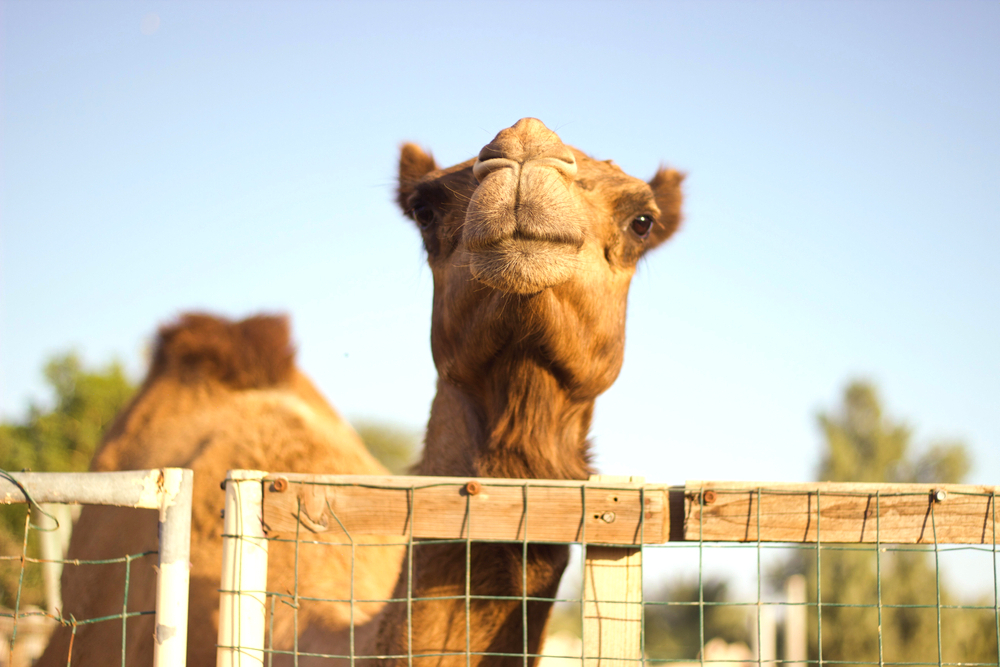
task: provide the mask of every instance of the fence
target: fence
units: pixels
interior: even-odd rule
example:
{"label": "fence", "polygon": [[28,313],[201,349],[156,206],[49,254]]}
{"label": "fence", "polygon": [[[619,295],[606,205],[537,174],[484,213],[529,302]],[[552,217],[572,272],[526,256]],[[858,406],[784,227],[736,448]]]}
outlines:
{"label": "fence", "polygon": [[[49,632],[56,623],[70,626],[74,638],[77,628],[96,623],[121,623],[122,664],[125,664],[125,634],[127,620],[138,616],[155,614],[156,631],[154,665],[184,667],[186,656],[190,532],[192,489],[192,471],[167,468],[154,470],[96,473],[3,473],[0,477],[0,505],[28,504],[21,553],[15,556],[0,556],[0,565],[14,564],[18,569],[18,586],[12,611],[0,611],[0,618],[9,628],[6,662],[29,664],[36,655],[23,655],[25,651],[33,653],[30,646],[15,644],[19,629],[26,624],[42,625]],[[120,615],[85,619],[65,616],[56,607],[58,598],[52,586],[59,576],[52,568],[67,563],[75,565],[104,564],[112,561],[68,561],[63,559],[61,549],[43,551],[43,558],[28,557],[28,538],[32,531],[51,531],[59,523],[41,507],[41,503],[102,505],[159,510],[159,550],[154,553],[131,554],[115,560],[126,563],[125,597]],[[128,574],[132,560],[158,555],[155,610],[128,610]],[[26,569],[31,563],[45,567],[50,609],[33,611],[21,609],[21,592]],[[66,664],[72,659],[72,644],[70,640]]]}
{"label": "fence", "polygon": [[[575,544],[580,556],[578,595],[549,596],[574,621],[582,641],[569,649],[494,653],[466,650],[465,663],[499,655],[525,665],[537,655],[589,667],[643,662],[745,664],[1000,665],[1000,616],[996,527],[996,487],[859,484],[777,484],[690,482],[683,487],[647,484],[640,478],[597,477],[587,482],[454,478],[329,476],[231,471],[227,480],[218,654],[219,665],[269,664],[287,658],[350,662],[375,656],[358,651],[366,639],[356,627],[369,618],[372,604],[393,603],[410,609],[427,600],[413,595],[411,568],[402,589],[374,600],[361,584],[372,570],[354,569],[365,550],[396,549],[408,556],[428,544],[464,544],[467,556],[474,543],[513,543],[526,550],[534,544]],[[45,618],[74,627],[101,622],[122,624],[138,615],[157,614],[157,665],[184,665],[191,471],[167,470],[85,474],[13,474],[0,481],[0,504],[32,502],[26,536],[42,502],[116,505],[160,510],[159,572],[155,610],[123,609],[119,615],[90,619],[65,618],[61,613],[25,612],[17,599],[11,613],[0,613],[15,637],[19,626]],[[678,553],[693,557],[699,580],[687,598],[652,599],[643,589],[644,561]],[[719,599],[704,575],[708,560],[725,550],[747,552],[755,562],[755,593],[741,601]],[[350,626],[341,649],[316,652],[299,641],[308,605],[344,604]],[[992,588],[991,599],[972,604],[949,598],[941,580],[941,561],[962,554],[976,557]],[[335,566],[334,549],[346,552],[344,585],[332,594],[312,595],[299,584],[308,552]],[[714,615],[721,610],[749,612],[751,653],[713,647]],[[780,600],[763,588],[768,551],[795,553],[805,577],[793,580],[795,592]],[[893,570],[912,556],[930,561],[926,591],[909,597],[891,589]],[[693,636],[698,656],[665,653],[653,631],[661,621]],[[51,563],[53,557],[28,558],[26,537],[19,555],[0,560],[18,565]],[[525,621],[529,605],[540,600],[523,594],[505,599],[521,606]],[[773,631],[779,615],[784,615],[782,655]],[[956,645],[975,631],[978,654]],[[859,598],[841,593],[860,582],[869,589]],[[471,593],[466,569],[465,607],[484,598]],[[295,556],[288,561],[267,561],[283,548]],[[274,643],[284,622],[291,646]],[[422,654],[410,651],[400,657],[410,664]],[[894,623],[917,631],[894,635]],[[844,647],[845,635],[864,647]],[[859,575],[867,568],[874,574],[869,582]],[[275,581],[292,582],[286,590],[275,586]],[[685,613],[695,622],[684,627]]]}
{"label": "fence", "polygon": [[[650,655],[649,621],[672,609],[697,612],[697,662],[908,665],[1000,665],[1000,609],[997,584],[996,487],[865,484],[781,484],[690,482],[683,487],[647,484],[640,478],[598,477],[586,482],[492,479],[332,476],[231,471],[227,483],[219,655],[219,665],[258,665],[284,654],[346,660],[388,657],[357,653],[354,623],[359,606],[373,601],[356,597],[354,561],[361,548],[390,544],[402,545],[411,561],[414,548],[428,543],[466,544],[466,619],[471,599],[468,566],[471,543],[500,542],[527,544],[579,544],[582,581],[579,598],[546,598],[552,602],[577,604],[582,644],[569,656],[577,665],[606,667],[646,661],[682,663],[684,659]],[[338,597],[312,601],[348,603],[352,623],[347,651],[310,653],[273,644],[276,600],[291,608],[296,624],[304,600],[299,583],[299,549],[307,546],[350,548],[351,566],[349,585]],[[697,596],[690,600],[645,600],[643,596],[643,551],[672,548],[695,550],[698,568]],[[706,554],[727,545],[752,550],[756,558],[756,598],[735,603],[710,599],[702,576]],[[978,604],[961,604],[942,597],[940,560],[952,550],[964,550],[986,559],[993,600]],[[753,627],[753,656],[711,651],[705,618],[724,605],[749,609]],[[764,551],[772,548],[792,551],[806,575],[791,582],[798,591],[785,601],[769,599],[762,591]],[[897,591],[882,590],[892,568],[914,562],[919,558],[934,557],[929,590],[934,599],[900,599]],[[290,541],[296,550],[294,592],[268,589],[268,544]],[[873,564],[870,599],[853,599],[837,593]],[[964,660],[951,641],[974,624],[980,659]],[[430,599],[414,597],[412,566],[401,591],[382,601],[406,605],[408,625],[413,604]],[[779,661],[775,637],[768,635],[777,611],[784,612],[784,655]],[[466,665],[488,656],[550,659],[554,655],[467,652]],[[847,622],[852,639],[869,648],[846,648],[830,626]],[[519,600],[525,622],[530,599],[522,592]],[[402,658],[409,664],[422,655],[408,651]],[[891,629],[897,625],[911,629],[900,638]],[[937,632],[928,645],[913,642],[926,640],[927,629]],[[868,563],[851,571],[857,556]],[[379,535],[386,542],[362,543]]]}

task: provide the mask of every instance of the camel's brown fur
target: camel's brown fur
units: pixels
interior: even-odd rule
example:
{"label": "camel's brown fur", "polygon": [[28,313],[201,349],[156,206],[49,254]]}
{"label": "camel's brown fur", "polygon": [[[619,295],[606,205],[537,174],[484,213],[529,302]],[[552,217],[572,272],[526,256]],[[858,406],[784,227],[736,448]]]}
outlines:
{"label": "camel's brown fur", "polygon": [[[137,396],[115,422],[93,460],[92,471],[176,467],[192,468],[195,474],[191,542],[191,581],[188,664],[194,667],[215,665],[221,552],[221,513],[225,497],[219,486],[229,468],[345,474],[387,474],[384,468],[370,456],[358,437],[296,367],[285,318],[258,316],[236,323],[205,315],[188,315],[160,330],[151,369]],[[152,511],[91,506],[85,508],[75,528],[68,559],[96,559],[156,549],[156,515]],[[119,565],[67,567],[63,577],[64,616],[83,619],[121,612],[125,566]],[[342,599],[350,589],[351,548],[304,545],[299,547],[298,579],[300,596]],[[299,650],[346,654],[350,613],[347,603],[299,603]],[[357,599],[384,599],[393,587],[401,556],[400,550],[381,547],[357,548],[354,594]],[[114,621],[78,627],[73,646],[73,665],[120,665],[121,624]],[[295,586],[294,547],[274,541],[269,552],[269,591],[292,592]],[[144,616],[128,620],[127,665],[152,664],[153,616]],[[129,604],[131,610],[153,610],[155,589],[153,560],[147,557],[132,564]],[[293,632],[291,608],[279,602],[275,616],[274,647],[291,648]],[[60,628],[53,637],[39,665],[66,665],[70,632]],[[381,605],[364,603],[355,605],[354,616],[359,642],[370,631],[364,627]]]}
{"label": "camel's brown fur", "polygon": [[[586,479],[591,472],[587,439],[595,398],[614,383],[622,363],[627,292],[639,258],[673,234],[680,221],[682,174],[662,168],[648,184],[628,176],[612,163],[595,160],[568,146],[536,119],[524,119],[501,133],[472,160],[440,170],[430,155],[411,143],[402,148],[397,202],[421,230],[434,280],[431,344],[439,376],[419,474],[529,478]],[[449,653],[451,657],[416,658],[421,665],[465,666],[468,645],[472,664],[521,666],[522,657],[477,656],[477,652],[522,654],[525,638],[521,602],[471,599],[468,637],[465,616],[466,557],[464,545],[418,545],[413,560],[413,597],[458,596],[453,600],[413,602],[412,635],[408,637],[405,605],[393,604],[385,607],[374,654],[391,655]],[[482,544],[471,548],[470,591],[474,595],[553,598],[568,556],[565,546],[531,545],[522,564],[521,545]],[[538,653],[551,604],[535,600],[527,604],[527,652]],[[396,597],[405,597],[406,568],[397,583]]]}

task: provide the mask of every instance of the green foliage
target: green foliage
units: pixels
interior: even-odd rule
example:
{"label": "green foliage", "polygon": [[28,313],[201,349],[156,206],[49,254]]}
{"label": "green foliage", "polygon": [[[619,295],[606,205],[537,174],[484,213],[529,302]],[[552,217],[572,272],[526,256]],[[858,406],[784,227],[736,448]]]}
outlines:
{"label": "green foliage", "polygon": [[842,406],[836,414],[821,413],[817,419],[828,445],[819,469],[819,479],[826,481],[865,482],[926,482],[957,483],[967,474],[971,463],[963,443],[937,443],[920,456],[913,459],[910,451],[911,429],[903,424],[894,423],[884,415],[876,387],[866,382],[854,381],[845,389]]}
{"label": "green foliage", "polygon": [[[104,432],[135,391],[119,363],[113,362],[99,369],[85,369],[76,353],[68,353],[53,357],[44,366],[44,376],[52,394],[51,410],[31,404],[24,420],[0,422],[0,469],[9,471],[68,472],[87,470]],[[20,555],[24,542],[26,506],[13,504],[0,511],[0,556]],[[0,606],[10,606],[14,603],[20,572],[20,562],[0,560]],[[22,604],[39,604],[42,596],[40,576],[36,566],[26,568],[21,598]],[[37,553],[33,539],[28,544],[30,553]]]}
{"label": "green foliage", "polygon": [[[824,549],[821,554],[823,660],[879,662],[878,573],[881,569],[882,635],[882,659],[887,662],[938,662],[938,580],[930,554],[924,547],[877,551],[873,547],[850,550]],[[912,430],[905,424],[894,422],[885,415],[875,386],[858,380],[847,387],[838,411],[819,415],[818,420],[827,443],[819,470],[820,480],[850,482],[960,482],[970,468],[969,456],[961,442],[937,443],[918,456],[911,451]],[[942,653],[945,661],[995,661],[997,657],[993,615],[965,609],[942,611]],[[791,569],[806,572],[811,603],[817,601],[816,552],[804,552]],[[815,606],[810,608],[810,657],[817,660],[819,640]],[[958,600],[941,581],[941,604],[958,604]],[[974,604],[991,605],[992,600],[981,600]]]}
{"label": "green foliage", "polygon": [[406,474],[415,461],[421,440],[421,434],[414,430],[399,426],[385,423],[367,420],[360,420],[355,423],[355,427],[369,451],[393,474]]}
{"label": "green foliage", "polygon": [[44,375],[53,395],[53,409],[47,410],[32,404],[24,421],[0,423],[0,468],[11,471],[27,469],[35,471],[85,471],[105,430],[135,390],[117,361],[97,370],[84,369],[78,355],[69,353],[54,357],[44,366]]}
{"label": "green foliage", "polygon": [[[681,578],[666,583],[651,595],[645,595],[645,619],[646,653],[650,659],[675,659],[696,660],[701,649],[701,613],[699,607],[699,583],[697,578]],[[728,582],[721,579],[709,579],[702,582],[704,606],[704,642],[718,637],[728,642],[749,642],[746,612],[744,608],[721,604],[728,600]]]}

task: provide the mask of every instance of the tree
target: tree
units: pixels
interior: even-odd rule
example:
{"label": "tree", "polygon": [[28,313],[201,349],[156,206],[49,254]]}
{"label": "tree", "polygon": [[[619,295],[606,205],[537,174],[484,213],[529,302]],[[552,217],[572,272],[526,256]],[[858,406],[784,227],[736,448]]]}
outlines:
{"label": "tree", "polygon": [[53,407],[47,410],[34,404],[29,407],[27,417],[21,422],[3,422],[0,426],[0,468],[11,471],[26,469],[37,471],[85,471],[106,428],[135,391],[119,363],[113,362],[100,369],[85,369],[76,353],[68,353],[53,357],[44,366],[44,375],[53,395]]}
{"label": "tree", "polygon": [[369,420],[358,420],[355,425],[357,431],[365,445],[373,456],[389,469],[392,474],[405,474],[415,461],[421,438],[420,433],[411,429],[387,423]]}
{"label": "tree", "polygon": [[[107,428],[135,391],[120,363],[114,362],[97,369],[85,368],[76,353],[65,353],[51,358],[44,367],[44,376],[52,394],[51,409],[32,404],[23,420],[0,422],[0,469],[8,471],[67,472],[87,470],[94,452]],[[26,509],[23,504],[6,507],[0,515],[0,554],[7,556],[20,555],[24,539]],[[16,595],[20,573],[20,561],[0,560],[0,606],[11,606]],[[42,595],[38,568],[30,567],[26,570],[21,599],[22,604],[38,604]],[[33,539],[29,544],[29,550],[35,554]]]}
{"label": "tree", "polygon": [[914,459],[910,451],[911,429],[904,424],[893,422],[884,415],[877,389],[872,384],[855,380],[845,388],[842,406],[837,413],[821,413],[817,418],[827,446],[818,471],[819,479],[825,481],[866,482],[926,482],[957,483],[968,473],[970,462],[964,444],[957,442],[936,443],[922,455]]}
{"label": "tree", "polygon": [[[823,659],[879,663],[878,573],[881,569],[881,659],[887,662],[938,662],[937,576],[926,547],[884,548],[881,554],[872,545],[826,548],[820,553]],[[967,451],[961,442],[946,442],[934,444],[918,456],[911,449],[912,430],[906,425],[886,417],[875,385],[857,380],[846,387],[842,404],[835,412],[819,414],[818,421],[827,445],[818,472],[819,480],[847,482],[960,482],[971,467]],[[997,660],[994,615],[969,610],[942,610],[942,657],[945,661],[990,662]],[[794,568],[806,573],[812,603],[817,600],[817,552],[803,552]],[[815,607],[811,607],[810,648],[812,660],[818,658],[818,628]],[[955,595],[941,582],[941,604],[957,604]],[[992,605],[992,600],[978,603]]]}
{"label": "tree", "polygon": [[679,578],[661,585],[657,591],[645,597],[645,646],[647,657],[656,660],[695,660],[701,651],[702,641],[702,621],[704,625],[704,642],[719,637],[730,643],[737,642],[749,643],[746,608],[724,604],[729,599],[728,582],[722,579],[710,578],[702,582],[704,606],[703,613],[699,608],[699,582],[697,578]]}

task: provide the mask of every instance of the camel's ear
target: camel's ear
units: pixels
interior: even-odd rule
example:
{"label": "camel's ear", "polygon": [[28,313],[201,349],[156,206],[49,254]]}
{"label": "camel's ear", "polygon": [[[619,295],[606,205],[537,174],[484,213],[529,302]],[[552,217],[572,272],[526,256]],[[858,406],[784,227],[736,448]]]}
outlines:
{"label": "camel's ear", "polygon": [[657,205],[661,212],[659,223],[652,229],[649,246],[654,247],[666,241],[679,228],[682,218],[681,209],[683,197],[681,184],[686,175],[673,169],[660,168],[649,184],[654,194]]}
{"label": "camel's ear", "polygon": [[397,194],[397,203],[405,212],[407,208],[407,202],[415,184],[422,177],[437,168],[434,158],[415,144],[407,143],[402,146],[399,164],[399,172]]}

